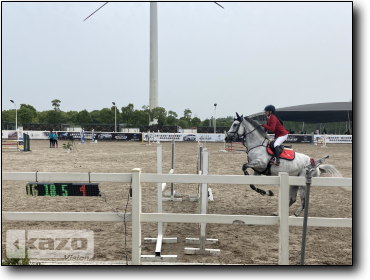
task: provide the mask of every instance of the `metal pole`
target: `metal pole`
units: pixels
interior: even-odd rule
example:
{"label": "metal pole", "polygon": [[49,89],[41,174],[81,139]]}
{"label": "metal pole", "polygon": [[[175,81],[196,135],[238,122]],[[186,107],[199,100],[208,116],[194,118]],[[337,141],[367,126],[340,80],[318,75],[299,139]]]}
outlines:
{"label": "metal pole", "polygon": [[[158,106],[158,39],[157,16],[157,2],[151,2],[150,5],[150,90],[149,109],[152,110]],[[153,121],[149,123],[149,125],[153,124],[157,124],[157,120],[153,118]]]}
{"label": "metal pole", "polygon": [[216,134],[216,109],[217,103],[215,103],[214,106],[215,106],[214,121],[214,134]]}
{"label": "metal pole", "polygon": [[310,171],[306,176],[306,182],[305,199],[305,203],[304,208],[305,206],[304,212],[303,229],[302,238],[301,257],[300,265],[304,265],[305,253],[306,240],[307,226],[308,213],[309,203],[309,197],[312,175]]}
{"label": "metal pole", "polygon": [[[172,144],[172,154],[171,165],[171,169],[174,169],[174,159],[175,153],[174,155],[175,147],[175,142],[173,139]],[[175,196],[174,195],[174,183],[171,183],[171,197]]]}
{"label": "metal pole", "polygon": [[116,123],[116,113],[117,107],[115,105],[115,132],[117,132],[116,129],[117,128]]}

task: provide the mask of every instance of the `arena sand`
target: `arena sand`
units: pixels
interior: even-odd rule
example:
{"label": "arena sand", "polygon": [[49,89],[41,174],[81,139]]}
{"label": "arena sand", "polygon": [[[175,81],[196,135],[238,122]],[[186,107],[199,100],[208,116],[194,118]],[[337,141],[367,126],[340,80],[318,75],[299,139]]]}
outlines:
{"label": "arena sand", "polygon": [[[156,143],[150,146],[132,142],[100,142],[96,144],[77,144],[73,152],[67,154],[62,145],[66,141],[59,141],[59,149],[49,148],[49,141],[31,140],[31,152],[17,152],[8,150],[2,152],[2,171],[38,172],[82,172],[103,173],[131,173],[133,168],[141,168],[143,173],[157,173],[156,160],[157,154]],[[278,227],[266,226],[207,224],[207,238],[218,238],[219,244],[207,245],[207,249],[221,249],[221,256],[184,255],[184,248],[198,246],[185,244],[185,237],[198,237],[199,231],[198,224],[165,223],[165,237],[178,237],[177,244],[163,244],[162,255],[178,255],[178,262],[199,263],[277,265],[278,261]],[[49,212],[113,212],[102,197],[26,197],[26,182],[2,181],[2,211]],[[82,229],[94,230],[94,261],[126,261],[124,229],[123,223],[103,222],[18,222],[4,221],[2,225],[2,249],[4,253],[6,231],[10,229]],[[276,195],[272,197],[262,196],[254,191],[247,185],[210,185],[215,200],[209,203],[208,214],[254,215],[271,216],[278,208],[278,186],[260,186],[263,190],[271,189]],[[352,265],[352,228],[332,228],[308,227],[305,260],[306,265]],[[352,218],[352,188],[324,187],[312,187],[310,195],[309,217]],[[304,144],[293,144],[294,150],[318,159],[326,155],[331,157],[324,162],[334,164],[344,177],[352,177],[352,144],[328,144],[326,148]],[[230,175],[243,175],[241,167],[247,160],[246,154],[241,152],[225,153],[218,151],[224,148],[222,143],[206,143],[205,147],[209,150],[209,174]],[[196,143],[177,142],[175,150],[175,174],[196,174]],[[196,184],[175,184],[175,191],[185,194],[182,202],[163,202],[163,211],[170,213],[197,213],[197,203],[189,201],[188,195],[195,193]],[[116,211],[124,212],[126,206],[129,188],[129,183],[100,183],[100,189],[105,193],[107,200]],[[298,265],[300,261],[302,227],[291,227],[290,228],[289,256],[291,265]],[[157,212],[156,183],[144,183],[142,191],[142,212]],[[171,142],[163,142],[163,173],[168,173],[171,165]],[[142,223],[142,237],[156,237],[157,223]],[[126,223],[127,237],[126,241],[127,255],[131,257],[131,223]],[[142,244],[142,254],[154,254],[155,244]],[[297,202],[290,207],[290,216],[299,207],[300,199],[298,194]],[[126,210],[131,213],[131,199]]]}

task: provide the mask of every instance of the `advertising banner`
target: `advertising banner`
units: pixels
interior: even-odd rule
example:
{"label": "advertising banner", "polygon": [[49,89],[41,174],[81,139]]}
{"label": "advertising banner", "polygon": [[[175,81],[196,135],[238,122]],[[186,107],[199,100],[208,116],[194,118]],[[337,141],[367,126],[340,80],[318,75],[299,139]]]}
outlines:
{"label": "advertising banner", "polygon": [[[225,138],[225,134],[197,134],[177,133],[149,133],[150,140],[155,142],[159,140],[161,142],[168,141],[172,141],[173,139],[176,141],[196,142],[200,141],[209,142],[223,142]],[[144,141],[147,141],[147,133],[144,133]]]}
{"label": "advertising banner", "polygon": [[[347,143],[352,144],[352,135],[326,135],[326,139],[325,140],[326,144],[333,144],[337,143],[342,144]],[[323,144],[324,142],[324,135],[314,135],[315,141],[316,142],[317,140],[317,144]]]}
{"label": "advertising banner", "polygon": [[[94,139],[101,140],[111,140],[130,141],[142,141],[142,133],[95,133],[94,131]],[[83,135],[85,141],[85,139],[93,139],[93,133],[85,132],[83,134],[78,132],[58,132],[58,138],[61,140],[79,140],[81,139],[81,135]]]}

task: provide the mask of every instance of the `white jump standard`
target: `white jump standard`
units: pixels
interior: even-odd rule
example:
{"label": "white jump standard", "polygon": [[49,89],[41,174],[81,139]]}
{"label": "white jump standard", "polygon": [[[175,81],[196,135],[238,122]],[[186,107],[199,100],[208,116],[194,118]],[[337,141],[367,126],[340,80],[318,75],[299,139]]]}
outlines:
{"label": "white jump standard", "polygon": [[[157,238],[144,238],[144,243],[156,243],[155,255],[141,255],[141,261],[166,262],[177,262],[177,255],[161,255],[162,243],[177,243],[177,237],[171,238],[164,238],[163,226],[163,222],[158,222],[158,233]],[[166,183],[157,183],[157,197],[158,213],[163,213],[162,204],[163,201],[182,201],[182,198],[174,198],[175,191],[173,189],[173,183],[171,183],[171,190],[172,196],[168,198],[163,198],[163,192],[166,188],[168,184]],[[157,141],[157,174],[162,174],[162,145]],[[169,174],[174,174],[174,142],[172,142],[172,155],[171,168]]]}
{"label": "white jump standard", "polygon": [[[201,223],[200,228],[200,233],[199,238],[186,238],[185,243],[190,244],[199,244],[201,248],[185,248],[185,254],[206,255],[216,255],[216,256],[220,255],[220,249],[207,249],[204,247],[208,244],[214,244],[218,242],[218,239],[206,239],[206,223]],[[209,197],[209,193],[207,187],[207,183],[201,183],[201,192],[197,193],[201,195],[199,198],[201,207],[200,214],[207,214],[207,209]],[[203,168],[203,170],[199,172],[199,175],[208,175],[208,162],[209,156],[207,149],[202,150],[202,146],[200,146],[199,153],[199,169]],[[203,163],[201,159],[203,153]]]}

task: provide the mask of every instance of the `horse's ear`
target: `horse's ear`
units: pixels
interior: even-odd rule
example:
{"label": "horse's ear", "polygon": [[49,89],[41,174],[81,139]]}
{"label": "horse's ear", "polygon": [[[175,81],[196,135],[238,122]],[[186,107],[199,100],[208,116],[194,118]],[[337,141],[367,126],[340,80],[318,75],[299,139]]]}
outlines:
{"label": "horse's ear", "polygon": [[243,114],[241,117],[241,120],[243,120]]}
{"label": "horse's ear", "polygon": [[237,112],[236,113],[237,118],[239,118],[239,116]]}

